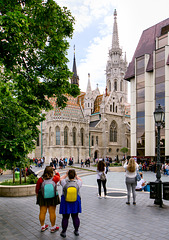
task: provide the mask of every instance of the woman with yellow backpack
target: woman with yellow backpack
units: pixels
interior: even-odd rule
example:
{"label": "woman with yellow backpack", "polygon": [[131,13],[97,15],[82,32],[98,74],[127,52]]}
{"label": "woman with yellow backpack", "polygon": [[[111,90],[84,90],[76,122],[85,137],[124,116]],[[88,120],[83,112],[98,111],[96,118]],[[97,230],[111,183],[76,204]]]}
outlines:
{"label": "woman with yellow backpack", "polygon": [[60,183],[63,188],[63,193],[61,197],[60,212],[58,213],[62,214],[62,231],[60,234],[64,239],[66,236],[66,232],[68,225],[70,215],[70,213],[72,218],[74,227],[74,234],[77,236],[79,236],[79,232],[78,231],[80,224],[80,220],[78,214],[79,213],[81,213],[81,199],[79,189],[80,189],[82,185],[82,181],[81,178],[78,177],[74,169],[70,169],[65,175],[60,178]]}

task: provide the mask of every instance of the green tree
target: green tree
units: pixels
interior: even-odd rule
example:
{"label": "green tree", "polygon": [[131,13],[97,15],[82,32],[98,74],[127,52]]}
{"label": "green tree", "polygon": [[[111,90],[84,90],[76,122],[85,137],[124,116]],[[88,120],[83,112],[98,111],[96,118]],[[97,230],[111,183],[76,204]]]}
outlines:
{"label": "green tree", "polygon": [[128,152],[128,148],[124,147],[120,149],[121,152],[125,154]]}
{"label": "green tree", "polygon": [[69,94],[75,97],[80,93],[79,88],[75,85],[69,83],[69,79],[72,75],[67,66],[68,60],[66,56],[69,45],[68,38],[72,38],[74,19],[67,8],[62,8],[53,0],[1,0],[0,3],[0,68],[0,102],[0,127],[1,131],[0,150],[0,167],[3,167],[5,163],[7,167],[11,166],[11,161],[13,166],[25,159],[27,154],[34,148],[38,133],[38,126],[40,121],[44,120],[44,115],[41,116],[42,109],[49,110],[52,108],[48,100],[51,97],[55,96],[58,106],[62,108],[66,106],[67,99],[65,94]]}

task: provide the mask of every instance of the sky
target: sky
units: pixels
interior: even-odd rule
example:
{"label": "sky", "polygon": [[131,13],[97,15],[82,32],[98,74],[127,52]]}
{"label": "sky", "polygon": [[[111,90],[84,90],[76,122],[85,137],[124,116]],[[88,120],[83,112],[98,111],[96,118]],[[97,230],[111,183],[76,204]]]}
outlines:
{"label": "sky", "polygon": [[66,6],[71,12],[75,19],[74,31],[73,38],[68,40],[70,44],[70,47],[68,51],[68,57],[69,61],[68,66],[72,71],[74,51],[73,47],[75,44],[75,51],[77,71],[80,81],[80,87],[81,91],[86,91],[88,80],[88,73],[90,73],[90,78],[92,90],[95,90],[97,83],[101,94],[105,92],[106,82],[106,74],[105,76],[106,65],[108,58],[108,52],[111,47],[114,18],[114,10],[117,9],[117,19],[119,39],[119,43],[122,50],[126,55],[128,63],[131,61],[140,38],[143,31],[148,28],[169,17],[169,1],[167,0],[113,0],[55,0],[61,7]]}

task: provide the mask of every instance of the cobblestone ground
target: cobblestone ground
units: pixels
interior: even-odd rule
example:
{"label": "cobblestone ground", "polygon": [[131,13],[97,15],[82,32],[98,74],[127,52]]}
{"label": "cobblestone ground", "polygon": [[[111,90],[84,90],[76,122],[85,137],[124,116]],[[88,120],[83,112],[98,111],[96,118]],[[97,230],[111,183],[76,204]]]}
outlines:
{"label": "cobblestone ground", "polygon": [[[149,193],[145,192],[137,192],[137,205],[126,205],[126,196],[118,197],[111,197],[99,199],[97,197],[97,193],[96,174],[82,177],[83,182],[83,186],[81,190],[82,202],[82,212],[80,216],[81,223],[79,231],[81,236],[76,237],[73,233],[73,227],[71,218],[70,220],[66,239],[93,240],[102,240],[106,239],[110,240],[121,239],[154,240],[169,239],[168,231],[169,221],[169,201],[164,201],[164,208],[154,205],[154,200],[149,198]],[[30,197],[12,198],[0,197],[0,239],[16,240],[25,239],[46,239],[61,239],[60,234],[61,229],[57,233],[52,233],[48,230],[42,233],[40,231],[40,226],[38,218],[39,212],[39,208],[36,204],[36,199],[35,195]],[[108,192],[121,192],[126,193],[126,190],[124,180],[124,172],[109,172],[108,175],[108,183],[107,181]],[[156,178],[154,173],[144,172],[144,179],[147,181],[155,181]],[[57,207],[56,212],[58,226],[61,226],[61,217],[59,214],[59,207]],[[169,181],[169,177],[165,176],[162,176],[162,181]],[[47,213],[46,219],[46,223],[50,225],[49,216]],[[61,188],[59,185],[58,190],[61,195]],[[2,177],[0,177],[1,182]]]}

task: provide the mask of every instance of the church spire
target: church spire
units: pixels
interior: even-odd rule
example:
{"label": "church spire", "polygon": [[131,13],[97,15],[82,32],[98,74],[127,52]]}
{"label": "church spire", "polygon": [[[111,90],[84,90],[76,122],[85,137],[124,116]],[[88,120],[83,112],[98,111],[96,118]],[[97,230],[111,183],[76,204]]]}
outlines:
{"label": "church spire", "polygon": [[75,84],[79,86],[79,76],[77,74],[76,62],[75,53],[75,44],[74,46],[74,53],[73,66],[72,70],[73,74],[71,81],[71,84]]}
{"label": "church spire", "polygon": [[87,87],[86,94],[89,93],[93,92],[92,91],[91,88],[90,77],[90,73],[88,73],[88,83]]}
{"label": "church spire", "polygon": [[118,34],[117,19],[117,12],[115,8],[114,13],[114,22],[113,31],[112,44],[112,48],[119,48],[119,41]]}

